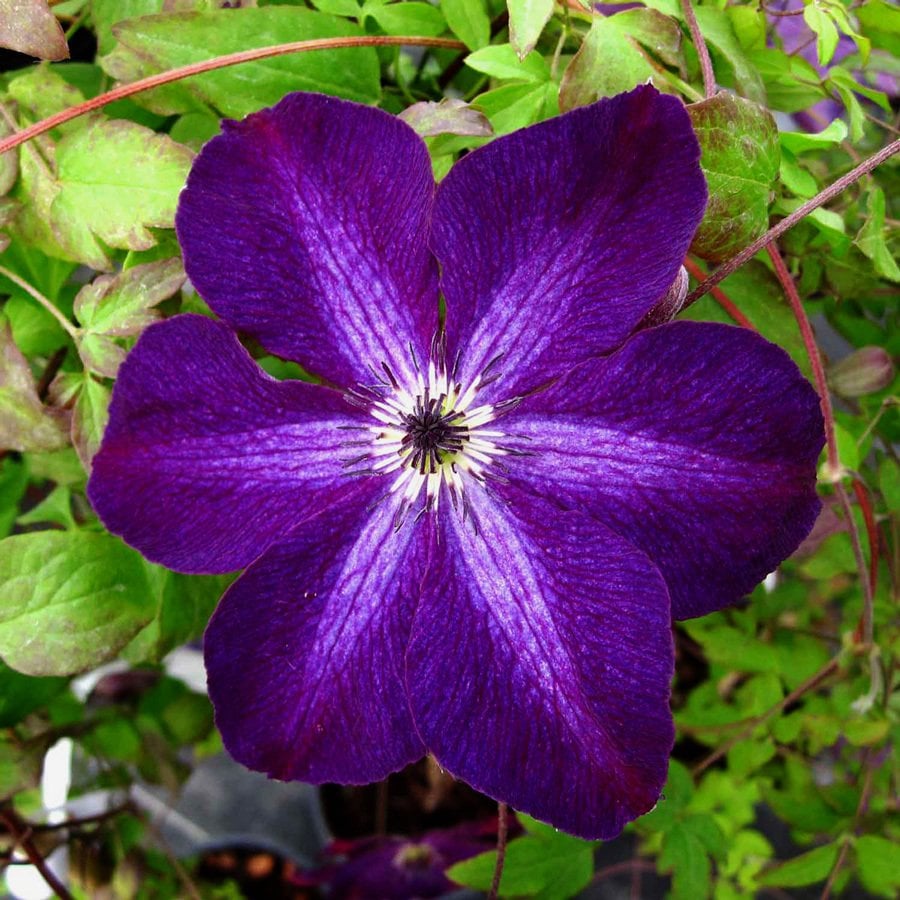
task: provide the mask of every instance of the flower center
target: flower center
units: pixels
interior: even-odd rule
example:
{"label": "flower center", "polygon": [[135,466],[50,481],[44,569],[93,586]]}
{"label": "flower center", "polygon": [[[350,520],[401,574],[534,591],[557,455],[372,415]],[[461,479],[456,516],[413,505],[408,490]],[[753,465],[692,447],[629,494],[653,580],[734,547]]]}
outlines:
{"label": "flower center", "polygon": [[407,431],[401,442],[401,446],[410,448],[408,464],[422,475],[436,473],[443,464],[451,462],[451,458],[462,451],[469,440],[469,428],[464,423],[467,417],[453,409],[447,411],[445,405],[446,397],[429,398],[426,391],[426,397],[417,397],[413,411],[401,415]]}
{"label": "flower center", "polygon": [[491,365],[467,387],[455,380],[455,373],[431,362],[425,374],[416,366],[416,383],[408,387],[401,385],[388,365],[381,363],[385,377],[372,386],[360,386],[346,394],[348,401],[365,409],[374,420],[371,425],[359,427],[367,434],[361,439],[346,442],[346,446],[363,449],[362,453],[344,463],[350,474],[394,476],[390,492],[401,496],[398,526],[423,491],[425,495],[424,511],[436,507],[445,490],[455,507],[467,508],[465,490],[469,481],[482,482],[491,474],[490,469],[502,468],[496,457],[518,452],[497,442],[505,433],[484,427],[519,400],[514,400],[492,406],[475,402],[478,390],[494,378],[484,378]]}

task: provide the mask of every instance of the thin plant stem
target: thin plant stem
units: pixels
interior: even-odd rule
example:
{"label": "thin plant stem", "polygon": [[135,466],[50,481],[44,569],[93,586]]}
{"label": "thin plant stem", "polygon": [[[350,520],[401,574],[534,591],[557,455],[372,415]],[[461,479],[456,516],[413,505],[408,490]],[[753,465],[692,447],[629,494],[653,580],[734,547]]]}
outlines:
{"label": "thin plant stem", "polygon": [[870,547],[869,570],[869,579],[873,595],[877,591],[879,552],[878,531],[870,498],[865,485],[861,479],[854,477],[852,485],[855,496],[862,512]]}
{"label": "thin plant stem", "polygon": [[715,75],[709,51],[704,39],[693,7],[692,0],[681,0],[681,5],[686,22],[690,31],[692,40],[699,59],[704,88],[705,99],[710,99],[715,95],[716,91]]}
{"label": "thin plant stem", "polygon": [[778,279],[788,300],[798,325],[811,366],[815,385],[819,394],[824,423],[826,442],[826,453],[830,477],[837,479],[841,470],[836,440],[835,423],[833,410],[822,358],[809,320],[793,279],[784,262],[779,251],[774,243],[769,243],[766,248]]}
{"label": "thin plant stem", "polygon": [[688,306],[706,294],[716,285],[743,265],[759,252],[813,211],[837,196],[850,186],[900,151],[900,139],[894,141],[861,163],[849,172],[799,207],[771,228],[763,235],[718,268],[686,297],[685,306]]}
{"label": "thin plant stem", "polygon": [[73,896],[52,870],[32,840],[30,827],[10,808],[0,809],[0,819],[26,855],[29,861],[41,875],[47,884],[60,900],[74,900]]}
{"label": "thin plant stem", "polygon": [[173,69],[120,86],[42,120],[0,141],[0,155],[33,138],[80,116],[127,97],[199,74],[249,62],[295,53],[359,47],[396,46],[418,46],[465,50],[465,45],[458,40],[436,37],[371,35],[304,40],[245,50],[212,58]]}
{"label": "thin plant stem", "polygon": [[70,322],[52,302],[27,282],[5,267],[0,264],[0,275],[11,281],[27,293],[58,321],[61,326],[76,343],[80,337],[80,330]]}
{"label": "thin plant stem", "polygon": [[[753,324],[733,301],[718,287],[714,287],[710,293],[716,301],[735,322],[745,328],[755,331],[757,330]],[[706,274],[695,261],[686,256],[683,264],[690,275],[698,281],[702,281]]]}
{"label": "thin plant stem", "polygon": [[[833,409],[823,363],[811,325],[793,279],[784,262],[776,245],[772,242],[766,248],[799,327],[806,351],[811,364],[815,385],[819,394],[825,429],[828,474],[843,511],[857,566],[863,595],[863,609],[861,638],[867,645],[873,642],[873,611],[874,601],[872,587],[862,548],[859,532],[853,515],[849,497],[841,480],[843,472],[838,453]],[[877,665],[873,658],[872,666]]]}
{"label": "thin plant stem", "polygon": [[497,857],[491,885],[486,900],[497,900],[505,861],[508,833],[508,808],[506,803],[498,802],[498,811]]}

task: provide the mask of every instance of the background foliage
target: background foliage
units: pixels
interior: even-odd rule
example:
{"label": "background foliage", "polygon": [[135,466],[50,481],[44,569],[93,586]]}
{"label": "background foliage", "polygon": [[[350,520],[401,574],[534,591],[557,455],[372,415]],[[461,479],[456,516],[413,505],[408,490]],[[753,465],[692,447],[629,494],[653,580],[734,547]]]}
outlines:
{"label": "background foliage", "polygon": [[[208,701],[166,674],[104,703],[75,699],[69,679],[117,657],[151,672],[172,649],[199,637],[227,579],[180,576],[152,565],[103,530],[84,495],[86,474],[101,437],[117,368],[143,328],[158,317],[206,308],[186,283],[172,229],[175,205],[194,154],[225,117],[243,117],[294,90],[320,91],[379,106],[402,117],[426,138],[438,179],[465,152],[498,136],[646,81],[685,99],[701,142],[712,202],[686,264],[697,281],[898,136],[900,9],[882,0],[705,1],[694,6],[702,45],[692,40],[685,4],[675,0],[589,7],[576,0],[409,0],[66,0],[0,1],[0,43],[30,56],[5,55],[0,80],[0,139],[123,83],[229,53],[304,39],[394,35],[458,39],[457,47],[360,46],[281,55],[186,78],[95,108],[0,155],[0,709],[0,810],[8,832],[40,854],[89,835],[108,861],[102,877],[113,896],[174,896],[187,889],[173,861],[160,852],[147,821],[132,807],[79,829],[41,831],[43,816],[35,786],[45,751],[61,736],[71,737],[85,763],[73,794],[149,781],[176,792],[194,761],[217,749]],[[893,361],[898,352],[897,169],[890,160],[813,210],[779,240],[789,276],[763,251],[682,312],[683,316],[750,326],[786,349],[811,378],[814,372],[798,315],[785,294],[793,282],[820,341],[834,407],[836,459],[823,457],[820,488],[826,506],[811,538],[745,605],[677,627],[678,668],[673,700],[679,736],[663,801],[628,830],[629,858],[612,864],[595,863],[595,847],[525,818],[509,849],[500,894],[562,899],[609,878],[658,872],[676,898],[733,898],[853,892],[892,898],[900,889],[900,826],[894,747],[900,734],[897,609],[900,574],[900,421]],[[450,876],[463,885],[488,889],[496,859],[489,853],[454,866]],[[703,44],[709,51],[719,94],[703,84]],[[296,374],[279,359],[259,358],[276,377]],[[12,861],[13,842],[0,835],[0,869]],[[233,887],[191,888],[210,896],[241,896]],[[93,887],[75,884],[74,896],[92,896]]]}

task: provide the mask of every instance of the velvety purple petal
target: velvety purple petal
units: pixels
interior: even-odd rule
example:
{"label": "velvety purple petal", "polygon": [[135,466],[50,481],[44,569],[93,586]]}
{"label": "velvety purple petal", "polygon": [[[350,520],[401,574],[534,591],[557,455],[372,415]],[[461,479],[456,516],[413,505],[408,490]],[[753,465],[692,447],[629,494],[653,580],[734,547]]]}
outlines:
{"label": "velvety purple petal", "polygon": [[477,530],[448,507],[443,512],[442,532],[414,622],[407,660],[407,679],[415,723],[426,745],[443,767],[475,788],[566,831],[588,838],[612,838],[629,821],[653,807],[665,780],[673,729],[668,703],[673,660],[669,599],[661,575],[642,553],[584,513],[562,512],[512,486],[501,486],[497,497],[476,486],[468,493]]}
{"label": "velvety purple petal", "polygon": [[509,477],[566,505],[587,509],[646,553],[666,577],[676,618],[697,616],[724,607],[747,593],[797,547],[814,523],[820,505],[815,492],[816,464],[824,439],[817,394],[782,349],[743,328],[706,323],[678,322],[635,334],[615,355],[587,363],[545,393],[530,398],[504,423],[507,430],[528,440],[522,444],[533,455],[509,459]]}
{"label": "velvety purple petal", "polygon": [[204,642],[210,694],[226,749],[242,764],[278,778],[316,782],[363,783],[378,780],[425,754],[411,719],[403,677],[403,658],[420,583],[426,568],[424,532],[422,528],[394,528],[395,509],[386,501],[370,510],[365,482],[359,483],[360,497],[346,496],[342,502],[302,524],[287,540],[269,549],[226,593],[211,621]]}
{"label": "velvety purple petal", "polygon": [[438,317],[435,264],[425,245],[434,189],[428,150],[407,124],[379,110],[321,95],[297,93],[239,122],[224,122],[224,132],[206,144],[194,163],[179,205],[176,226],[189,278],[212,309],[235,329],[253,335],[271,352],[294,361],[344,387],[372,378],[368,367],[386,361],[398,372],[410,369],[410,342],[421,360],[426,358]]}
{"label": "velvety purple petal", "polygon": [[451,355],[461,349],[461,381],[468,382],[500,353],[503,378],[487,390],[484,397],[518,394],[561,374],[583,359],[609,350],[620,344],[672,285],[706,204],[706,186],[699,164],[699,147],[682,102],[648,85],[631,92],[584,107],[497,140],[462,159],[440,185],[435,206],[432,246],[442,265],[442,286],[447,302],[447,326]]}
{"label": "velvety purple petal", "polygon": [[228,327],[201,316],[184,315],[148,327],[121,368],[112,399],[109,422],[100,451],[95,458],[89,488],[91,502],[106,526],[153,561],[184,572],[225,572],[245,566],[303,519],[350,488],[352,479],[343,472],[340,462],[350,454],[340,446],[348,433],[340,428],[359,421],[337,391],[307,383],[274,381],[258,367]]}

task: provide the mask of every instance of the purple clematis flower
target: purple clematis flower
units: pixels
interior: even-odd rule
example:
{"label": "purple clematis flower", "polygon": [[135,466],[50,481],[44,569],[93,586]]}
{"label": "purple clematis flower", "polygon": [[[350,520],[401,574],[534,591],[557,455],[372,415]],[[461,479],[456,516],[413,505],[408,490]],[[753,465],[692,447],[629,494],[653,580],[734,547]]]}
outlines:
{"label": "purple clematis flower", "polygon": [[[697,616],[737,601],[797,546],[816,518],[815,467],[823,436],[817,396],[783,351],[744,329],[689,321],[639,328],[674,282],[707,199],[697,144],[682,103],[645,86],[497,140],[462,159],[436,190],[425,145],[408,126],[381,111],[322,96],[298,93],[225,129],[197,156],[176,222],[189,277],[223,323],[188,314],[149,327],[121,369],[89,494],[104,523],[154,561],[184,572],[222,572],[249,566],[222,599],[204,638],[210,693],[226,747],[240,762],[278,778],[359,783],[380,779],[427,753],[473,787],[579,836],[608,838],[656,803],[664,783],[674,730],[668,703],[673,666],[672,617]],[[270,379],[242,348],[235,330],[322,377],[323,385]]]}

